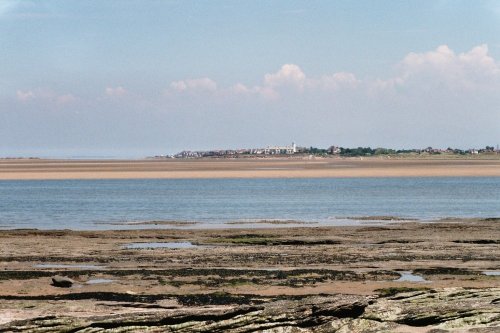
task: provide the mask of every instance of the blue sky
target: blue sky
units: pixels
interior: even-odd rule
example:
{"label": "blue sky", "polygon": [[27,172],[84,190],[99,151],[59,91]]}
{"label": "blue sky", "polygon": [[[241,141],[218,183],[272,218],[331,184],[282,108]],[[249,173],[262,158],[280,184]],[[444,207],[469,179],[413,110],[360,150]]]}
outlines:
{"label": "blue sky", "polygon": [[301,145],[328,146],[445,147],[451,146],[465,148],[495,145],[500,142],[500,3],[496,1],[109,1],[28,1],[0,0],[0,156],[141,156],[174,152],[185,149],[257,147],[294,141]]}

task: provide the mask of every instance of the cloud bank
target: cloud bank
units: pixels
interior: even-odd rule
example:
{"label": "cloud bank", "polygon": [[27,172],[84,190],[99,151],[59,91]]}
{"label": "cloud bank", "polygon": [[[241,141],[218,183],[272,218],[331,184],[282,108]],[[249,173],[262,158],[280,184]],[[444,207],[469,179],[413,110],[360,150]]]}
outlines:
{"label": "cloud bank", "polygon": [[388,91],[395,89],[419,89],[424,90],[433,89],[437,86],[450,91],[497,91],[500,87],[500,65],[488,54],[488,45],[484,44],[475,47],[467,52],[457,54],[446,45],[441,45],[432,51],[421,53],[409,53],[396,66],[396,74],[387,78],[365,79],[360,79],[354,73],[346,72],[339,72],[318,77],[308,77],[298,64],[284,64],[277,72],[263,74],[262,84],[250,87],[241,82],[235,83],[232,87],[220,88],[214,79],[206,78],[188,79],[171,82],[170,87],[171,92],[205,92],[225,94],[251,94],[274,100],[286,94],[304,94],[325,91],[334,92],[343,89],[357,89],[361,93],[368,93]]}
{"label": "cloud bank", "polygon": [[[490,55],[487,44],[482,44],[460,54],[444,44],[430,51],[408,53],[383,77],[360,77],[354,73],[342,71],[311,76],[297,64],[289,63],[262,75],[257,84],[247,84],[244,79],[224,84],[205,76],[168,80],[151,91],[139,90],[132,81],[113,86],[104,85],[93,94],[70,90],[63,93],[51,88],[17,89],[8,101],[3,101],[4,118],[0,127],[0,137],[7,146],[22,142],[26,145],[46,144],[57,146],[59,141],[89,144],[90,137],[96,147],[111,146],[156,147],[166,145],[165,153],[186,149],[206,149],[230,147],[247,147],[286,143],[294,141],[300,144],[324,146],[335,144],[346,146],[424,147],[433,146],[470,148],[500,144],[500,64]],[[51,109],[68,111],[50,113],[38,112]]]}

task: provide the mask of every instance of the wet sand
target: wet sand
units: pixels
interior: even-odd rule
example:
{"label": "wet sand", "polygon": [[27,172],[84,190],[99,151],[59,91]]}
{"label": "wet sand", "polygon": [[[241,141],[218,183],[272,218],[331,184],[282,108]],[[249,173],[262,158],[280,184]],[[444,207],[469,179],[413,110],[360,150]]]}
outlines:
{"label": "wet sand", "polygon": [[[369,299],[404,290],[428,290],[435,293],[448,288],[472,288],[500,296],[500,282],[500,276],[483,272],[500,272],[500,231],[498,219],[478,220],[450,220],[432,223],[406,222],[389,222],[376,226],[275,228],[271,229],[181,230],[70,231],[10,230],[0,231],[0,324],[23,319],[62,315],[77,319],[93,316],[158,312],[168,308],[186,311],[205,309],[220,310],[221,306],[238,307],[244,302],[265,302],[278,299],[297,300],[297,297],[327,295],[351,295],[357,299]],[[51,285],[51,277],[57,274],[70,277],[77,282],[70,288],[58,288]],[[173,243],[174,247],[158,247],[158,243]],[[131,243],[141,243],[143,246],[128,247]],[[411,278],[398,281],[402,276]]]}
{"label": "wet sand", "polygon": [[493,154],[490,158],[405,158],[393,159],[373,157],[369,158],[311,158],[306,157],[282,158],[201,159],[178,160],[174,159],[126,160],[50,160],[28,159],[0,159],[0,180],[45,179],[137,179],[170,178],[174,179],[187,178],[315,178],[338,177],[424,177],[495,176],[500,177],[500,158]]}

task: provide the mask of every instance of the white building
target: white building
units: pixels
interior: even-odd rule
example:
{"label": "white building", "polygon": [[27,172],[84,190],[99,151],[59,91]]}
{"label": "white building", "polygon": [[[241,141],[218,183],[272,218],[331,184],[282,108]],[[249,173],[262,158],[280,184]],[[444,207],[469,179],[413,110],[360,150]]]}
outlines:
{"label": "white building", "polygon": [[294,154],[297,152],[297,148],[295,143],[291,143],[293,144],[289,146],[268,146],[268,147],[264,149],[264,154],[268,155],[285,154]]}

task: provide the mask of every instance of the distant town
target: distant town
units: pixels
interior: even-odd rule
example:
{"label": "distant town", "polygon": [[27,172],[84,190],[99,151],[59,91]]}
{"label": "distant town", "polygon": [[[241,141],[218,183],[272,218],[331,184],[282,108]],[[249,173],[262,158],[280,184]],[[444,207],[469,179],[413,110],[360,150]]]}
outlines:
{"label": "distant town", "polygon": [[281,156],[305,155],[308,156],[332,156],[351,157],[391,155],[481,155],[493,155],[500,154],[499,146],[487,146],[483,148],[476,149],[476,148],[466,150],[449,147],[445,149],[429,147],[421,149],[399,149],[362,147],[352,148],[341,147],[333,145],[327,148],[307,147],[297,146],[294,142],[290,145],[284,146],[268,146],[264,148],[223,149],[219,150],[195,151],[183,151],[173,155],[162,155],[154,156],[154,158],[206,158],[204,157],[223,158],[252,157]]}

